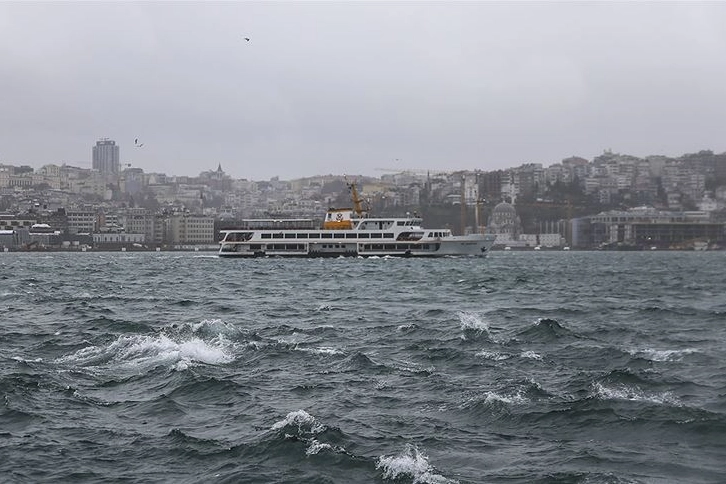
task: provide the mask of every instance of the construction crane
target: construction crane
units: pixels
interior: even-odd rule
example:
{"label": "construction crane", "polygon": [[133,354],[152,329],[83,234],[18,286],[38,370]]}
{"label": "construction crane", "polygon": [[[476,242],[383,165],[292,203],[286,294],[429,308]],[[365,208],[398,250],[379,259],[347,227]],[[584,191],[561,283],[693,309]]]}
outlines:
{"label": "construction crane", "polygon": [[355,182],[349,182],[347,178],[344,175],[344,179],[347,186],[351,193],[351,197],[353,204],[353,209],[355,213],[359,216],[363,215],[364,211],[362,207],[362,201],[359,195],[356,184]]}

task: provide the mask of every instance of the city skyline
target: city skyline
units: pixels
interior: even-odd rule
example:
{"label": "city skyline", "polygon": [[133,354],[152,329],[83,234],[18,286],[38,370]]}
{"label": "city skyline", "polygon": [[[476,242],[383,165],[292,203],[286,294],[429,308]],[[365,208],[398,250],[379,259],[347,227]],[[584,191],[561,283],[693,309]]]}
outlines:
{"label": "city skyline", "polygon": [[[99,138],[92,147],[92,154],[90,162],[56,162],[44,163],[36,166],[25,163],[10,163],[0,159],[0,165],[15,166],[28,166],[36,171],[48,165],[60,166],[65,165],[85,169],[94,169],[105,175],[112,174],[119,175],[127,168],[140,169],[145,173],[157,173],[170,176],[191,177],[196,177],[201,174],[216,171],[220,169],[227,175],[237,179],[245,179],[251,181],[266,181],[272,179],[290,180],[331,176],[345,177],[358,175],[373,178],[379,178],[384,175],[394,173],[405,173],[409,172],[423,174],[455,173],[459,171],[466,172],[511,171],[527,165],[539,165],[546,168],[561,164],[576,157],[591,163],[597,158],[603,155],[613,155],[638,158],[644,160],[652,157],[678,160],[691,155],[706,152],[710,152],[716,155],[726,155],[726,152],[720,153],[705,147],[695,150],[691,153],[681,153],[674,155],[652,154],[642,156],[636,156],[630,153],[618,153],[607,149],[592,158],[588,158],[572,155],[550,163],[543,163],[534,161],[496,168],[491,170],[484,170],[480,168],[460,169],[447,169],[443,168],[419,169],[401,166],[388,168],[382,167],[374,168],[371,173],[310,173],[295,177],[288,178],[278,175],[263,179],[246,178],[246,177],[237,178],[233,176],[219,162],[214,166],[201,166],[186,173],[149,171],[142,166],[133,166],[129,163],[124,163],[120,155],[120,145],[110,138]],[[109,168],[115,159],[117,170]],[[139,142],[135,140],[134,146],[138,146]],[[99,160],[94,160],[97,152]]]}
{"label": "city skyline", "polygon": [[0,50],[0,163],[40,166],[49,163],[91,166],[88,145],[106,136],[122,147],[121,163],[155,172],[192,176],[220,165],[233,177],[260,180],[346,173],[381,176],[375,168],[490,171],[530,163],[553,164],[574,155],[592,160],[606,149],[635,156],[662,155],[672,157],[701,150],[726,151],[721,114],[726,108],[721,86],[726,84],[726,35],[720,27],[726,19],[726,4],[689,3],[639,4],[573,3],[424,3],[384,4],[363,2],[352,4],[283,3],[77,4],[0,3],[0,44],[14,47]]}

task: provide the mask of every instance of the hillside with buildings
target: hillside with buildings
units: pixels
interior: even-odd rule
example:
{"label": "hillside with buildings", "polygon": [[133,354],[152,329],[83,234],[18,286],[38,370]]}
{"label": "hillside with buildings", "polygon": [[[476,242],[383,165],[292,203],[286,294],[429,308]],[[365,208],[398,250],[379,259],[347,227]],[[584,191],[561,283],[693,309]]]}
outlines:
{"label": "hillside with buildings", "polygon": [[[592,160],[572,156],[547,167],[534,162],[503,170],[437,171],[404,170],[375,177],[353,176],[370,210],[379,215],[400,215],[418,212],[427,224],[451,228],[455,233],[494,232],[501,248],[631,248],[712,249],[724,247],[726,212],[726,155],[703,151],[674,158],[655,156],[640,158],[607,151]],[[119,147],[113,140],[101,139],[92,148],[92,168],[50,163],[39,168],[0,162],[0,245],[4,250],[77,249],[109,250],[215,248],[219,229],[234,227],[239,220],[250,218],[321,218],[329,207],[350,205],[349,196],[343,175],[314,176],[292,180],[273,179],[262,181],[230,178],[220,164],[194,177],[145,172],[142,168],[122,164],[119,158]]]}

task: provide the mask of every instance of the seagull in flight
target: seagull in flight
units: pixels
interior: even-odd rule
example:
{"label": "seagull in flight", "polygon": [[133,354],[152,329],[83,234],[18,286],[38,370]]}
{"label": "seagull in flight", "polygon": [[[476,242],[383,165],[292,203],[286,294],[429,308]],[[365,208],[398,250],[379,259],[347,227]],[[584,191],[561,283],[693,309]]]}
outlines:
{"label": "seagull in flight", "polygon": [[136,138],[135,141],[135,146],[137,147],[141,147],[145,144],[138,142],[138,138]]}
{"label": "seagull in flight", "polygon": [[248,42],[250,41],[250,38],[248,37],[244,37],[244,40]]}

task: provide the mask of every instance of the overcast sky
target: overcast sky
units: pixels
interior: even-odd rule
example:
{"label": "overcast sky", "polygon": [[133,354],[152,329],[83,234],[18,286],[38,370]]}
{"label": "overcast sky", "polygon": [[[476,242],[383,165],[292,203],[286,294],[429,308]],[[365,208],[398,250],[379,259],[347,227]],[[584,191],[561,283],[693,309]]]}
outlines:
{"label": "overcast sky", "polygon": [[[0,163],[39,167],[49,162],[91,167],[91,147],[104,136],[120,144],[122,163],[152,171],[191,176],[220,165],[233,177],[260,180],[278,175],[284,179],[321,174],[385,174],[377,168],[449,170],[468,169],[495,170],[533,161],[548,166],[574,154],[591,159],[606,149],[638,156],[657,154],[675,156],[704,149],[726,152],[726,3],[462,2],[325,2],[196,3],[148,2],[0,3]],[[134,147],[135,137],[144,147]]]}

